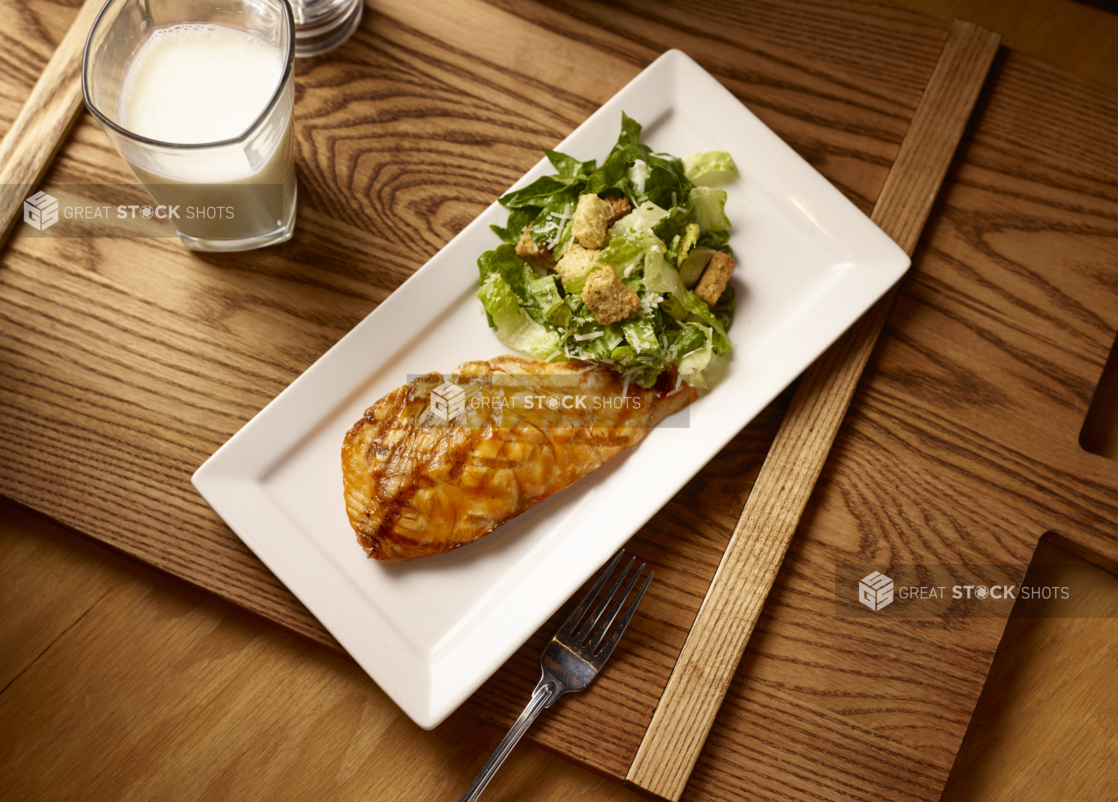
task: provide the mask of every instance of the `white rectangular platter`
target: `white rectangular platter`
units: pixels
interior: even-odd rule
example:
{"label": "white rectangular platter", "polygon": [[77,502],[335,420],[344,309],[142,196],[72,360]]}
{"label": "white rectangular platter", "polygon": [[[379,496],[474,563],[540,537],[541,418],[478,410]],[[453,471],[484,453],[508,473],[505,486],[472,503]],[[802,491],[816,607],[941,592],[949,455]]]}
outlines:
{"label": "white rectangular platter", "polygon": [[[657,428],[637,448],[466,548],[446,555],[397,565],[367,561],[346,518],[339,454],[344,435],[378,397],[405,383],[409,374],[452,371],[461,363],[507,352],[490,331],[476,297],[478,255],[499,243],[489,224],[504,224],[508,212],[494,203],[214,454],[192,477],[196,488],[232,529],[294,593],[409,716],[425,729],[436,726],[494,672],[571,594],[729,441],[900,277],[910,262],[902,250],[694,61],[679,51],[666,52],[555,148],[581,159],[604,159],[618,136],[622,110],[644,125],[644,141],[656,150],[680,156],[715,149],[731,152],[741,176],[726,186],[737,270],[733,279],[737,294],[732,357],[720,383],[686,410],[689,426]],[[551,170],[544,159],[515,186],[522,186]]]}

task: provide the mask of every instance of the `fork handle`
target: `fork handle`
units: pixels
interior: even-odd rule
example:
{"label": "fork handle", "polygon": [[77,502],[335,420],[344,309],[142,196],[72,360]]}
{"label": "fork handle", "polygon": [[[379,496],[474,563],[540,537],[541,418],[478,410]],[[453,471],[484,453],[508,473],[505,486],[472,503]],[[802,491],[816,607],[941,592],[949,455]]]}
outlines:
{"label": "fork handle", "polygon": [[539,715],[553,700],[557,695],[558,685],[551,679],[543,678],[536,687],[526,707],[462,797],[458,802],[475,802],[525,732]]}

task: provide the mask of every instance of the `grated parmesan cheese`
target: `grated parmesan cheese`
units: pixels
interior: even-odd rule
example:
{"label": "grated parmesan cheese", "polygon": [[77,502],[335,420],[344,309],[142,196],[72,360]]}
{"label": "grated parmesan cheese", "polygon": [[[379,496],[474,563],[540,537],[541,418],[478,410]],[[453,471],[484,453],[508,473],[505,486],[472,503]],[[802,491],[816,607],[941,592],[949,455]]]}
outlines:
{"label": "grated parmesan cheese", "polygon": [[561,239],[568,222],[571,218],[570,205],[564,207],[562,216],[558,219],[558,230],[554,237],[549,241],[548,245],[549,249],[555,247]]}

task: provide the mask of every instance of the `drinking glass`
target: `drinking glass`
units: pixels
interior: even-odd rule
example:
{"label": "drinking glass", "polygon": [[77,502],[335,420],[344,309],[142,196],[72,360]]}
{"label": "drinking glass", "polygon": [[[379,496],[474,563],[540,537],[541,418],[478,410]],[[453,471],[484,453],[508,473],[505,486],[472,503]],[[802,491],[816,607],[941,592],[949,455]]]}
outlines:
{"label": "drinking glass", "polygon": [[[108,0],[94,23],[86,43],[82,69],[82,83],[86,105],[155,203],[181,211],[168,221],[187,248],[205,251],[242,251],[282,242],[291,237],[295,221],[297,185],[294,167],[293,136],[293,68],[295,32],[292,8],[283,0]],[[183,23],[213,23],[245,30],[276,45],[285,61],[278,87],[259,116],[243,133],[233,139],[201,144],[177,144],[150,139],[129,131],[121,125],[120,104],[124,76],[129,62],[147,32],[156,27]]]}
{"label": "drinking glass", "polygon": [[308,57],[320,55],[337,47],[351,36],[362,20],[363,0],[291,0],[295,23],[296,36],[295,51],[297,57]]}

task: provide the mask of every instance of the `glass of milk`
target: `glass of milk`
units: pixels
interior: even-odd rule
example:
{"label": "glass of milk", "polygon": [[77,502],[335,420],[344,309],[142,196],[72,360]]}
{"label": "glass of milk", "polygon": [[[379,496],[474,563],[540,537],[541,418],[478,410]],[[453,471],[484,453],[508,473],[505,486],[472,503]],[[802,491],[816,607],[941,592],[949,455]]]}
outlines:
{"label": "glass of milk", "polygon": [[297,191],[293,149],[293,92],[294,24],[291,6],[284,0],[108,0],[93,26],[86,43],[82,73],[85,103],[156,205],[155,215],[168,221],[188,248],[206,251],[242,251],[289,240],[294,229]]}

